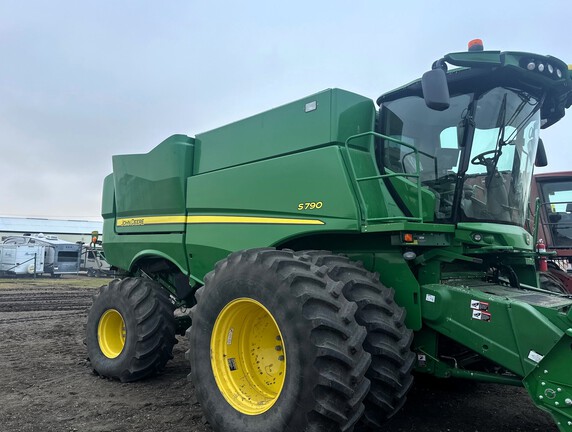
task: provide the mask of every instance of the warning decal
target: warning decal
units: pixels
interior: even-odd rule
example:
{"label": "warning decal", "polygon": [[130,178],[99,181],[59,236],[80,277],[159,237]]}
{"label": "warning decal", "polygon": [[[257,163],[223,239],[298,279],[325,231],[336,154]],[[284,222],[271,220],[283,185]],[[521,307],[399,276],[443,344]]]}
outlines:
{"label": "warning decal", "polygon": [[479,310],[473,310],[472,313],[472,318],[476,320],[491,322],[491,314],[487,312]]}
{"label": "warning decal", "polygon": [[474,310],[478,310],[487,311],[489,310],[489,303],[476,300],[471,300],[470,304],[470,308]]}

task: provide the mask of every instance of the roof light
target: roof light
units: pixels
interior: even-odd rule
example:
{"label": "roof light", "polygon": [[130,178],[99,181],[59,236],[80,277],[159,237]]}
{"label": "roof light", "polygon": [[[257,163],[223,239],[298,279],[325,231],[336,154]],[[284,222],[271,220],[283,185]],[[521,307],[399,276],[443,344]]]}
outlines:
{"label": "roof light", "polygon": [[539,65],[538,63],[538,70],[539,72],[543,72],[545,68],[544,64],[540,63]]}
{"label": "roof light", "polygon": [[556,70],[556,74],[558,78],[562,78],[562,73],[560,69],[558,67]]}
{"label": "roof light", "polygon": [[484,49],[483,41],[480,39],[474,39],[468,42],[468,50],[469,52],[478,51],[483,51]]}
{"label": "roof light", "polygon": [[531,61],[527,64],[527,69],[530,71],[534,70],[536,67],[536,66],[535,62]]}
{"label": "roof light", "polygon": [[547,64],[548,71],[551,75],[554,71],[554,69],[552,65],[551,64]]}

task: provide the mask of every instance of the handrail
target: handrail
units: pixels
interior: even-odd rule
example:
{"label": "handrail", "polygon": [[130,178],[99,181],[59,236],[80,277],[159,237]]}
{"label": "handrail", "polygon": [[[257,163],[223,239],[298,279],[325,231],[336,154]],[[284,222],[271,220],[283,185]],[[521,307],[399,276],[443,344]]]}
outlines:
{"label": "handrail", "polygon": [[[373,131],[369,131],[348,137],[345,142],[345,147],[351,170],[352,178],[355,187],[358,193],[359,203],[362,213],[361,217],[363,225],[369,222],[393,221],[400,220],[415,222],[423,222],[422,212],[423,208],[422,203],[421,183],[420,172],[420,151],[414,146],[393,138]],[[349,142],[356,139],[368,136],[377,137],[403,146],[412,150],[415,155],[415,164],[416,174],[402,173],[395,173],[364,177],[357,177],[355,168],[349,147]],[[417,196],[419,217],[396,217],[368,218],[368,212],[365,198],[361,189],[360,182],[375,180],[379,180],[394,177],[417,178]],[[368,145],[368,151],[372,154],[372,149],[373,139]]]}
{"label": "handrail", "polygon": [[538,229],[540,216],[540,212],[541,202],[539,197],[537,197],[535,201],[534,225],[533,238],[533,243],[531,244],[536,245],[538,242]]}

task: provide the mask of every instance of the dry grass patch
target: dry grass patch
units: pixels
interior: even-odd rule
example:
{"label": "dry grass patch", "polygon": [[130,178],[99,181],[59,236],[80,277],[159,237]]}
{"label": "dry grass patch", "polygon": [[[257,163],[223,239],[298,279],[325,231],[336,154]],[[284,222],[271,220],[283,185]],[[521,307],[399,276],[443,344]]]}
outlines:
{"label": "dry grass patch", "polygon": [[38,276],[35,278],[29,276],[19,277],[0,277],[0,289],[12,289],[39,288],[66,289],[71,289],[75,288],[82,289],[95,289],[108,283],[111,279],[107,278],[95,278],[79,275],[64,275],[59,278],[53,278],[49,276]]}

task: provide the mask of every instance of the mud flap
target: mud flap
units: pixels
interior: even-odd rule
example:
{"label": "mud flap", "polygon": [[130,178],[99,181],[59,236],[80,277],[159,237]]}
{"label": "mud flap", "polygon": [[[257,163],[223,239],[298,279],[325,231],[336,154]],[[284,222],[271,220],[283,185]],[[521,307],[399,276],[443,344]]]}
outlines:
{"label": "mud flap", "polygon": [[524,378],[523,382],[534,402],[538,407],[550,413],[556,421],[560,431],[572,431],[572,375],[571,371],[572,349],[572,329],[568,329],[557,344],[544,356],[533,351],[529,352],[529,359],[538,362],[537,367]]}

